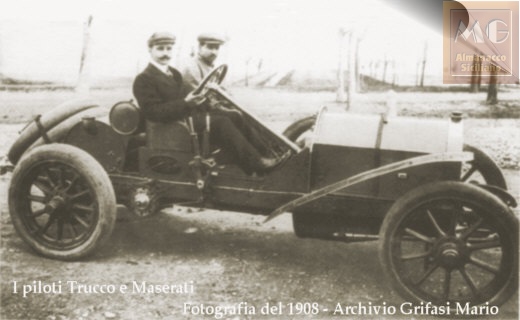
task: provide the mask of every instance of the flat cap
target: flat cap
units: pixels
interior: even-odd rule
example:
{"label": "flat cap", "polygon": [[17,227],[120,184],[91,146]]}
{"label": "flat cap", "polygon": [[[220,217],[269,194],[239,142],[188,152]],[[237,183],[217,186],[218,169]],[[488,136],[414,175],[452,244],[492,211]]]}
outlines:
{"label": "flat cap", "polygon": [[176,38],[172,33],[166,32],[157,32],[153,34],[152,34],[150,38],[148,40],[148,46],[151,47],[155,45],[162,44],[174,44],[176,39]]}
{"label": "flat cap", "polygon": [[226,39],[223,37],[217,34],[211,33],[203,33],[199,35],[197,39],[199,43],[204,44],[202,43],[206,43],[219,44],[220,45],[226,42]]}

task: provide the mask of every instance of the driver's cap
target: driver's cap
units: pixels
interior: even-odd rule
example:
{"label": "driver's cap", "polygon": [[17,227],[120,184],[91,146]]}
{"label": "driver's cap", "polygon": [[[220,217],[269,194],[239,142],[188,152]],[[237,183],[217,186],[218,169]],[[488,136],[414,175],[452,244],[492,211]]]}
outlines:
{"label": "driver's cap", "polygon": [[148,40],[148,46],[151,47],[155,45],[164,44],[169,44],[173,45],[175,43],[176,39],[175,35],[169,32],[163,31],[161,32],[157,32],[151,35],[151,36]]}
{"label": "driver's cap", "polygon": [[226,39],[223,37],[217,34],[213,33],[203,33],[199,35],[197,39],[200,44],[216,44],[221,45],[225,43]]}

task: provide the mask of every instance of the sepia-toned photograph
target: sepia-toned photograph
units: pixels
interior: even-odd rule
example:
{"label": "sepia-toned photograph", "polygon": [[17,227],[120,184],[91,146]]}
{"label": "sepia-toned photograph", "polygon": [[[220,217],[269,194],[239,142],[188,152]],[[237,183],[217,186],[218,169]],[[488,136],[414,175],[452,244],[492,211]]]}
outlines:
{"label": "sepia-toned photograph", "polygon": [[519,319],[520,117],[519,47],[519,1],[315,0],[126,1],[118,0],[21,0],[2,3],[0,22],[0,320],[209,319]]}

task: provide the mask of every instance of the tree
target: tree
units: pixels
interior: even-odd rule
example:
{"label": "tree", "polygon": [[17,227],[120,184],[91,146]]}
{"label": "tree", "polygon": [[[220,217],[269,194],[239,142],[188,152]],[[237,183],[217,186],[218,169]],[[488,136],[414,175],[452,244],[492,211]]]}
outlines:
{"label": "tree", "polygon": [[497,83],[496,68],[493,68],[491,72],[488,87],[487,99],[486,103],[490,105],[494,105],[498,103],[497,93],[498,93],[497,87]]}
{"label": "tree", "polygon": [[475,93],[479,92],[480,89],[481,75],[480,67],[482,64],[478,55],[474,54],[473,62],[472,66],[473,66],[472,74],[471,76],[470,91],[471,93]]}

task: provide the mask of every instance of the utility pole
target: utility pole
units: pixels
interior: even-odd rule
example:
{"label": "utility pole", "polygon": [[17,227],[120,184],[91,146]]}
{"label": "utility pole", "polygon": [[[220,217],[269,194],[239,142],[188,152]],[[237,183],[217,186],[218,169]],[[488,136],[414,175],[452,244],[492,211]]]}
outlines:
{"label": "utility pole", "polygon": [[80,64],[78,82],[76,88],[76,93],[81,95],[85,95],[89,94],[90,90],[90,72],[89,53],[90,49],[89,45],[90,41],[90,28],[93,18],[91,14],[87,19],[88,20],[84,23],[83,34],[83,45],[82,52],[80,60]]}

